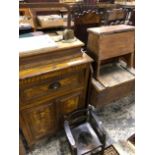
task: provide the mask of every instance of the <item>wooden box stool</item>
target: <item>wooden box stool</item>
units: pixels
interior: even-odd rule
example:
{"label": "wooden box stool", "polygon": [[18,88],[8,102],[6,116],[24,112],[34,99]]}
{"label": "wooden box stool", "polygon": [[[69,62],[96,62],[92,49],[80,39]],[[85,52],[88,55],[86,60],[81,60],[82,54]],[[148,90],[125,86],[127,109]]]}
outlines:
{"label": "wooden box stool", "polygon": [[135,40],[134,33],[134,28],[133,26],[123,25],[114,25],[112,26],[105,26],[92,28],[88,29],[89,34],[88,37],[88,44],[87,46],[89,54],[93,57],[95,61],[94,68],[95,73],[92,81],[91,96],[91,104],[102,105],[103,103],[105,104],[122,97],[125,96],[134,89],[134,81],[135,81],[133,65],[134,45]]}

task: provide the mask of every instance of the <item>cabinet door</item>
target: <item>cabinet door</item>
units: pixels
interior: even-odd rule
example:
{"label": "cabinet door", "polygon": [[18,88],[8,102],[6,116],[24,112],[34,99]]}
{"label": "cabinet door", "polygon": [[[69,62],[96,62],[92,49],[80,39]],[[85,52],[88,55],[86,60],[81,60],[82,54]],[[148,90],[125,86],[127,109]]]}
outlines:
{"label": "cabinet door", "polygon": [[62,122],[61,125],[63,122],[63,116],[69,113],[74,111],[75,110],[80,108],[84,108],[85,106],[85,102],[84,98],[82,94],[83,94],[82,91],[80,92],[71,94],[67,96],[65,96],[61,99],[59,101],[59,109],[61,114],[61,118],[60,121]]}
{"label": "cabinet door", "polygon": [[[56,113],[55,104],[51,102],[50,102],[43,105],[29,109],[27,109],[21,112],[22,114],[22,118],[25,124],[26,128],[26,132],[29,132],[29,137],[26,139],[29,141],[32,141],[29,143],[33,143],[33,141],[34,141],[50,133],[54,133],[56,131],[57,127],[56,128],[57,120]],[[27,134],[28,133],[24,134],[27,135]],[[29,139],[30,136],[30,140]]]}

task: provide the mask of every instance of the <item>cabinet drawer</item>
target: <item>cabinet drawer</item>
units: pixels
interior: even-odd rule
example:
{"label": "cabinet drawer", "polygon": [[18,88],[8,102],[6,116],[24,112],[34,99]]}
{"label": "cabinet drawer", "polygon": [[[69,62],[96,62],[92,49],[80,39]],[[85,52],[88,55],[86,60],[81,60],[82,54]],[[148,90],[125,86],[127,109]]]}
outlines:
{"label": "cabinet drawer", "polygon": [[77,88],[83,87],[84,83],[84,72],[82,71],[67,75],[65,75],[61,77],[52,77],[52,78],[40,81],[39,81],[33,85],[22,89],[20,95],[23,103],[28,102],[34,100],[39,100],[44,97],[53,98],[57,96]]}

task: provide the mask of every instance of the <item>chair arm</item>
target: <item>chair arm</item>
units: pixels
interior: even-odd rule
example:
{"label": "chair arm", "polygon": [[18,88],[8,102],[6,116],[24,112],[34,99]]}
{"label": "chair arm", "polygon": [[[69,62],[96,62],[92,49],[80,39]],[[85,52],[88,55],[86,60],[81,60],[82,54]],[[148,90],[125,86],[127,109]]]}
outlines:
{"label": "chair arm", "polygon": [[[95,122],[94,127],[95,128],[96,128],[100,136],[105,137],[105,132],[106,134],[105,128],[104,130],[102,121],[99,120],[96,115],[93,111],[90,111],[91,118],[93,121],[94,124]],[[93,125],[93,124],[92,123],[92,125]]]}
{"label": "chair arm", "polygon": [[68,121],[64,121],[64,129],[68,140],[71,146],[74,150],[77,149],[76,146],[75,141],[71,132]]}

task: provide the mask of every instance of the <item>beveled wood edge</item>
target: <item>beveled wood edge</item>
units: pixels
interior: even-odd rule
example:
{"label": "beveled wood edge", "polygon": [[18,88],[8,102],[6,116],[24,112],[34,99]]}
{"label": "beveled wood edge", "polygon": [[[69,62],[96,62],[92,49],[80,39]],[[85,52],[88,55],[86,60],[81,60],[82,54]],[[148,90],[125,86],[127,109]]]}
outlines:
{"label": "beveled wood edge", "polygon": [[[33,74],[34,75],[29,74],[25,75],[21,75],[22,73],[22,69],[19,73],[19,79],[21,80],[27,78],[31,78],[35,76],[40,76],[38,75],[46,74],[50,72],[53,72],[58,71],[64,69],[66,69],[72,67],[81,65],[88,64],[94,61],[92,58],[85,53],[83,53],[82,57],[73,59],[72,61],[65,61],[64,63],[64,67],[63,65],[60,67],[52,69],[54,68],[51,68],[51,69],[47,71],[45,70],[44,72],[40,72],[40,67],[32,68],[27,70],[37,70],[39,71]],[[53,64],[49,64],[41,67],[43,67],[47,68],[45,67],[49,66]]]}
{"label": "beveled wood edge", "polygon": [[94,79],[94,77],[93,80],[95,80],[95,82],[96,82],[100,85],[101,89],[98,88],[94,82],[94,81],[92,83],[93,86],[98,93],[102,93],[101,92],[106,90],[106,91],[112,88],[113,87],[117,87],[124,84],[133,82],[134,83],[135,83],[135,79],[131,79],[127,81],[122,82],[113,86],[105,86],[102,84],[103,83],[99,81]]}
{"label": "beveled wood edge", "polygon": [[[105,85],[106,89],[110,89],[112,87],[116,87],[124,84],[128,82],[135,82],[135,78],[133,77],[134,78],[120,83],[117,83],[117,84],[110,86],[106,86]],[[103,83],[99,81],[101,84]],[[104,87],[104,84],[103,85]]]}
{"label": "beveled wood edge", "polygon": [[135,69],[132,67],[128,67],[127,64],[124,64],[126,63],[121,60],[120,61],[120,67],[121,67],[126,70],[130,73],[135,76]]}
{"label": "beveled wood edge", "polygon": [[109,88],[121,85],[122,84],[128,82],[135,81],[135,75],[133,74],[133,70],[135,69],[131,70],[127,67],[123,66],[122,65],[122,64],[118,62],[118,63],[115,64],[123,70],[129,73],[133,76],[132,79],[127,80],[129,81],[123,81],[125,82],[118,83],[112,86],[106,85],[101,82],[100,77],[100,76],[97,78],[98,82],[106,88]]}
{"label": "beveled wood edge", "polygon": [[[126,29],[115,30],[108,32],[97,32],[93,29],[97,28],[101,28],[106,27],[108,26],[104,26],[96,27],[88,28],[87,31],[88,33],[92,33],[98,35],[107,35],[116,33],[125,32],[131,31],[135,31],[135,26],[131,26],[127,25],[127,26],[131,27]],[[114,26],[116,26],[115,24]],[[124,25],[125,25],[125,24],[124,23]]]}
{"label": "beveled wood edge", "polygon": [[57,50],[57,52],[68,49],[71,48],[69,49],[74,48],[78,48],[79,46],[79,48],[85,45],[84,44],[84,43],[79,40],[75,40],[79,43],[77,45],[69,44],[72,46],[68,47],[69,46],[63,47],[59,47],[59,44],[58,47],[52,48],[43,48],[35,50],[33,50],[29,52],[19,52],[19,58],[27,57],[30,56],[35,55],[48,53],[52,52],[56,52]]}
{"label": "beveled wood edge", "polygon": [[[102,83],[100,79],[100,76],[99,76],[96,78],[98,79],[92,78],[91,82],[93,86],[94,86],[98,93],[99,92],[100,92],[108,88],[113,87],[113,86],[109,86]],[[126,71],[132,75],[134,77],[132,79],[128,80],[128,82],[134,81],[135,81],[135,77],[134,70],[132,67],[131,69],[127,67],[124,66],[123,67],[121,63],[116,63],[116,65],[125,71]],[[127,81],[126,81],[119,83],[115,85],[114,86],[118,86],[122,84],[127,82]],[[106,65],[111,65],[112,63],[108,64]],[[97,85],[100,87],[95,86]]]}
{"label": "beveled wood edge", "polygon": [[135,31],[135,28],[131,29],[129,29],[116,31],[110,32],[104,32],[100,33],[96,32],[93,31],[88,29],[87,31],[90,33],[91,33],[95,34],[99,36],[101,35],[104,36],[102,35],[107,35],[119,33],[127,32],[131,31]]}
{"label": "beveled wood edge", "polygon": [[[19,62],[19,71],[26,69],[28,69],[41,66],[43,65],[47,65],[52,63],[54,65],[60,62],[61,64],[63,60],[64,62],[70,59],[82,58],[80,57],[82,57],[82,52],[78,51],[79,52],[68,55],[65,55],[65,56],[61,58],[60,56],[52,59],[49,59],[45,61],[40,61],[28,64],[25,62],[26,63],[21,63],[20,59]],[[29,62],[29,60],[26,61]]]}
{"label": "beveled wood edge", "polygon": [[[106,87],[104,85],[100,83],[100,81],[97,80],[94,78],[91,79],[91,82],[94,88],[95,87],[96,90],[97,90],[97,92],[100,92],[106,89]],[[97,87],[97,84],[99,87]],[[100,87],[100,88],[99,88]]]}

